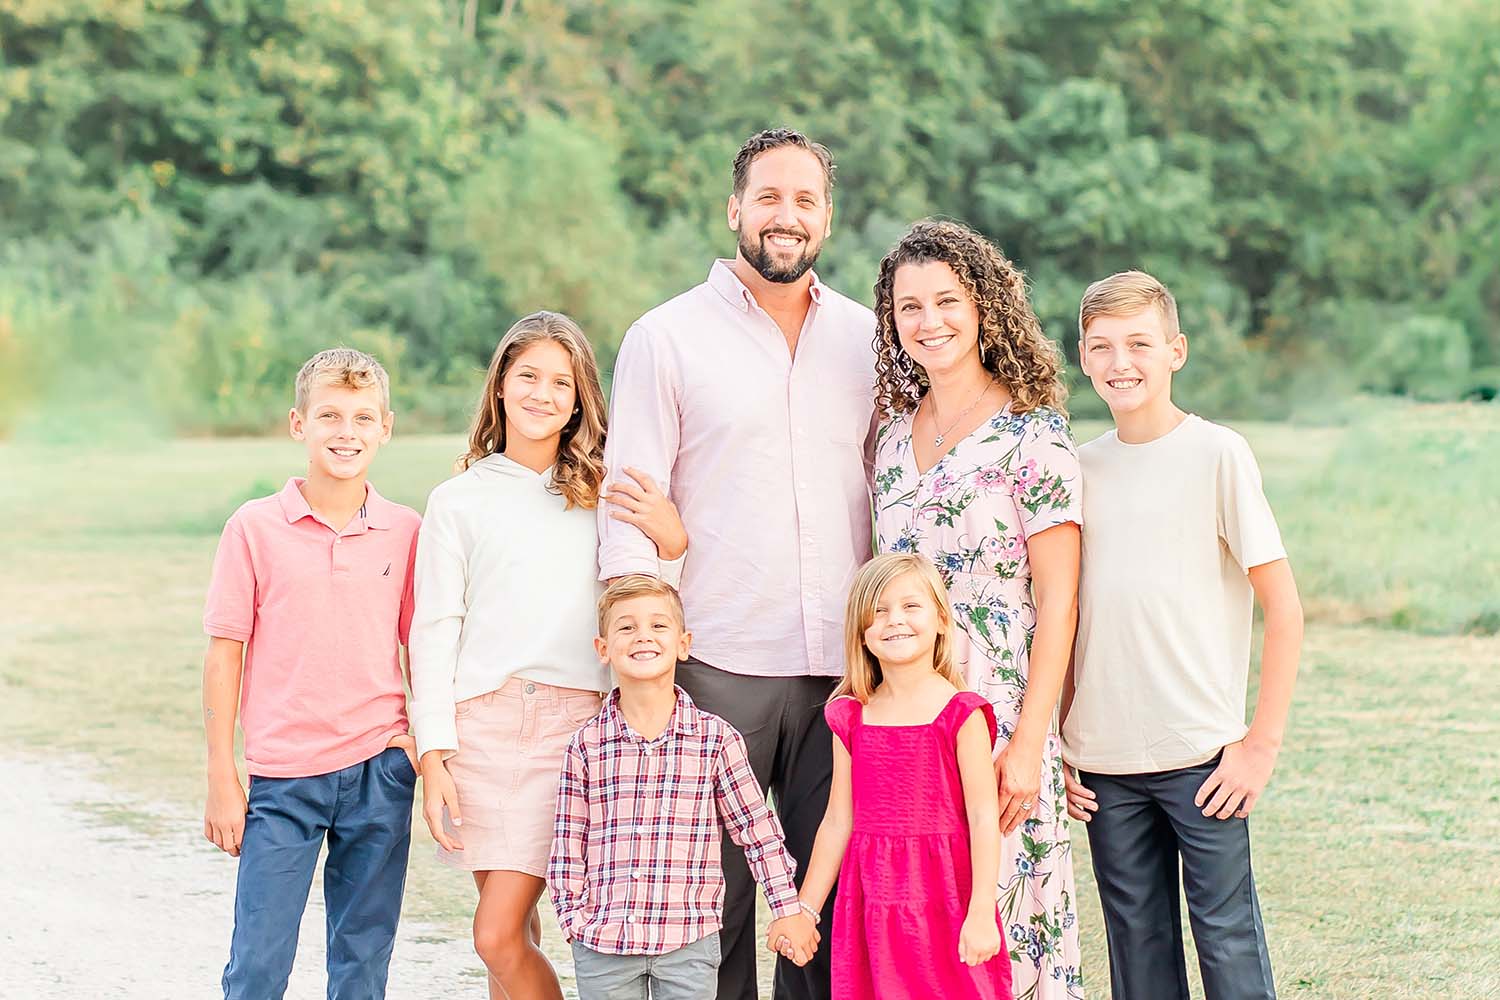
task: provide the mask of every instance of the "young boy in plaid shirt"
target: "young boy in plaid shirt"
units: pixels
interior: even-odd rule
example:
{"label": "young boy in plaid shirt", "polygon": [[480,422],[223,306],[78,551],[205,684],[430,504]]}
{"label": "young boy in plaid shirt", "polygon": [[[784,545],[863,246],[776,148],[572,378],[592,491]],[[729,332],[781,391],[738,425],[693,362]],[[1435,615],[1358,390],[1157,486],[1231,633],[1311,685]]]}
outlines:
{"label": "young boy in plaid shirt", "polygon": [[791,860],[778,820],[768,808],[751,769],[742,735],[719,717],[700,711],[675,682],[676,663],[690,652],[680,599],[670,586],[646,576],[627,576],[613,583],[600,598],[596,653],[612,668],[618,684],[599,714],[574,735],[564,758],[548,880],[559,922],[573,949],[580,1000],[644,995],[647,986],[656,1000],[711,997],[716,993],[724,884],[720,860],[721,829],[741,846],[774,914],[767,945],[801,964],[815,951],[820,936],[798,901]]}

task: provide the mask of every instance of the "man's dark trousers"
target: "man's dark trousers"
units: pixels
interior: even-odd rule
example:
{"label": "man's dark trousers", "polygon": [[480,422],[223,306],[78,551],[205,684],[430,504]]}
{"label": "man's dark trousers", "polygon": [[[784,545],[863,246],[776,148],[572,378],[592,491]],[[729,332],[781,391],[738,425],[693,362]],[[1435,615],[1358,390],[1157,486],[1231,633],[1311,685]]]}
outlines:
{"label": "man's dark trousers", "polygon": [[[724,718],[744,736],[753,773],[773,803],[785,834],[787,847],[797,864],[796,882],[800,887],[827,804],[832,774],[832,736],[822,710],[838,679],[825,677],[742,677],[689,658],[678,667],[677,682],[701,709]],[[756,886],[741,849],[725,835],[722,858],[726,889],[717,1000],[757,1000],[756,961],[764,942],[757,939],[755,923]],[[819,924],[822,940],[813,961],[801,968],[778,955],[773,992],[777,1000],[830,1000],[831,931],[834,894],[830,893]]]}
{"label": "man's dark trousers", "polygon": [[1206,1000],[1274,1000],[1276,995],[1252,871],[1247,820],[1205,817],[1192,800],[1218,763],[1218,758],[1201,765],[1157,773],[1114,775],[1081,772],[1079,778],[1097,797],[1098,809],[1086,827],[1106,927],[1113,1000],[1189,1000],[1179,902],[1179,864]]}

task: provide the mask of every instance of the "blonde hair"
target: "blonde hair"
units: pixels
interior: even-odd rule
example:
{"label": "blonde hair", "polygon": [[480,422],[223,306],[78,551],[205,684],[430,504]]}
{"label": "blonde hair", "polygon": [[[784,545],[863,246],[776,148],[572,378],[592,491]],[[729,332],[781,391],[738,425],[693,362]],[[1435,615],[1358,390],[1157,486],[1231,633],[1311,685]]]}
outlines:
{"label": "blonde hair", "polygon": [[957,688],[964,689],[966,684],[953,658],[952,646],[953,614],[945,586],[935,566],[922,556],[908,553],[889,553],[876,556],[858,570],[851,585],[846,610],[845,639],[846,674],[831,697],[851,695],[866,703],[884,680],[880,663],[864,643],[864,632],[874,620],[875,610],[881,594],[892,582],[908,574],[916,575],[929,586],[944,629],[937,636],[933,656],[933,669]]}
{"label": "blonde hair", "polygon": [[1150,274],[1135,269],[1116,273],[1090,284],[1086,289],[1081,300],[1079,316],[1079,337],[1084,338],[1089,323],[1102,316],[1131,316],[1151,306],[1156,308],[1162,320],[1167,341],[1172,341],[1180,332],[1177,304],[1171,293],[1162,282]]}
{"label": "blonde hair", "polygon": [[566,500],[565,508],[595,509],[604,473],[603,456],[606,419],[606,408],[594,351],[578,325],[564,314],[541,310],[517,321],[500,341],[490,363],[469,436],[469,451],[458,460],[462,469],[505,448],[505,416],[500,393],[505,377],[517,357],[528,347],[544,340],[558,343],[569,353],[574,379],[576,410],[562,430],[550,488]]}
{"label": "blonde hair", "polygon": [[894,276],[902,265],[938,262],[949,265],[977,309],[979,324],[979,352],[982,366],[1012,395],[1011,412],[1022,413],[1045,407],[1063,413],[1067,395],[1061,351],[1044,333],[1028,298],[1024,273],[984,236],[962,223],[927,218],[914,224],[881,261],[875,288],[877,328],[875,340],[877,405],[886,414],[897,415],[914,410],[928,390],[928,376],[900,344],[894,321]]}
{"label": "blonde hair", "polygon": [[679,628],[685,629],[685,615],[679,594],[672,586],[656,578],[645,575],[627,575],[616,580],[608,586],[598,600],[598,636],[605,636],[612,612],[617,605],[628,600],[645,596],[656,596],[665,600]]}
{"label": "blonde hair", "polygon": [[385,369],[373,356],[357,350],[341,347],[321,351],[305,362],[296,376],[294,386],[294,407],[305,414],[313,385],[331,385],[357,390],[373,388],[379,390],[382,414],[390,411],[389,377]]}

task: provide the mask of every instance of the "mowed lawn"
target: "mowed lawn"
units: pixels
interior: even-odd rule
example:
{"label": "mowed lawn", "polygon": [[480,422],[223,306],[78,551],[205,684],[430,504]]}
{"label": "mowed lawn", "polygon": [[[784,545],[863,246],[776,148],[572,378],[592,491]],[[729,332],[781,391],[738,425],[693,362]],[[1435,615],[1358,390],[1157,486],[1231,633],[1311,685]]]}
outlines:
{"label": "mowed lawn", "polygon": [[[1390,998],[1500,996],[1500,637],[1500,505],[1500,407],[1380,407],[1336,429],[1248,424],[1312,616],[1290,732],[1274,782],[1253,820],[1257,875],[1280,992],[1287,997]],[[218,532],[239,501],[276,490],[301,464],[300,446],[283,440],[190,440],[106,450],[0,444],[0,749],[76,752],[99,762],[102,773],[142,798],[200,809],[203,780],[199,699],[201,598]],[[377,458],[373,478],[385,495],[420,508],[428,489],[450,472],[458,437],[398,437]],[[464,878],[433,863],[424,831],[415,845],[407,912],[464,935],[473,891]],[[1088,995],[1108,996],[1106,955],[1082,827],[1075,824]],[[153,819],[116,811],[108,819],[153,833]],[[1080,440],[1099,431],[1080,425]]]}

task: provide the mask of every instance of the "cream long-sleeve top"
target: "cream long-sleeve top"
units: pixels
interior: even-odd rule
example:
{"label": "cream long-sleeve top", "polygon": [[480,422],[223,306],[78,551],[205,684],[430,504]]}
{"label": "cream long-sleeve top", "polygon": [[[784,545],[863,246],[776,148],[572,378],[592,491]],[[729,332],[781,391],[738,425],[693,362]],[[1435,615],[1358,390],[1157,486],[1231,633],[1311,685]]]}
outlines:
{"label": "cream long-sleeve top", "polygon": [[[415,605],[409,643],[412,696],[410,715],[419,755],[438,748],[449,754],[458,750],[456,707],[459,702],[497,690],[513,676],[566,688],[607,691],[611,686],[608,668],[599,663],[591,642],[597,631],[597,526],[595,510],[565,507],[565,499],[549,490],[552,469],[539,473],[496,453],[436,487],[430,495],[418,540],[415,570]],[[676,585],[683,559],[658,564],[661,578]]]}

